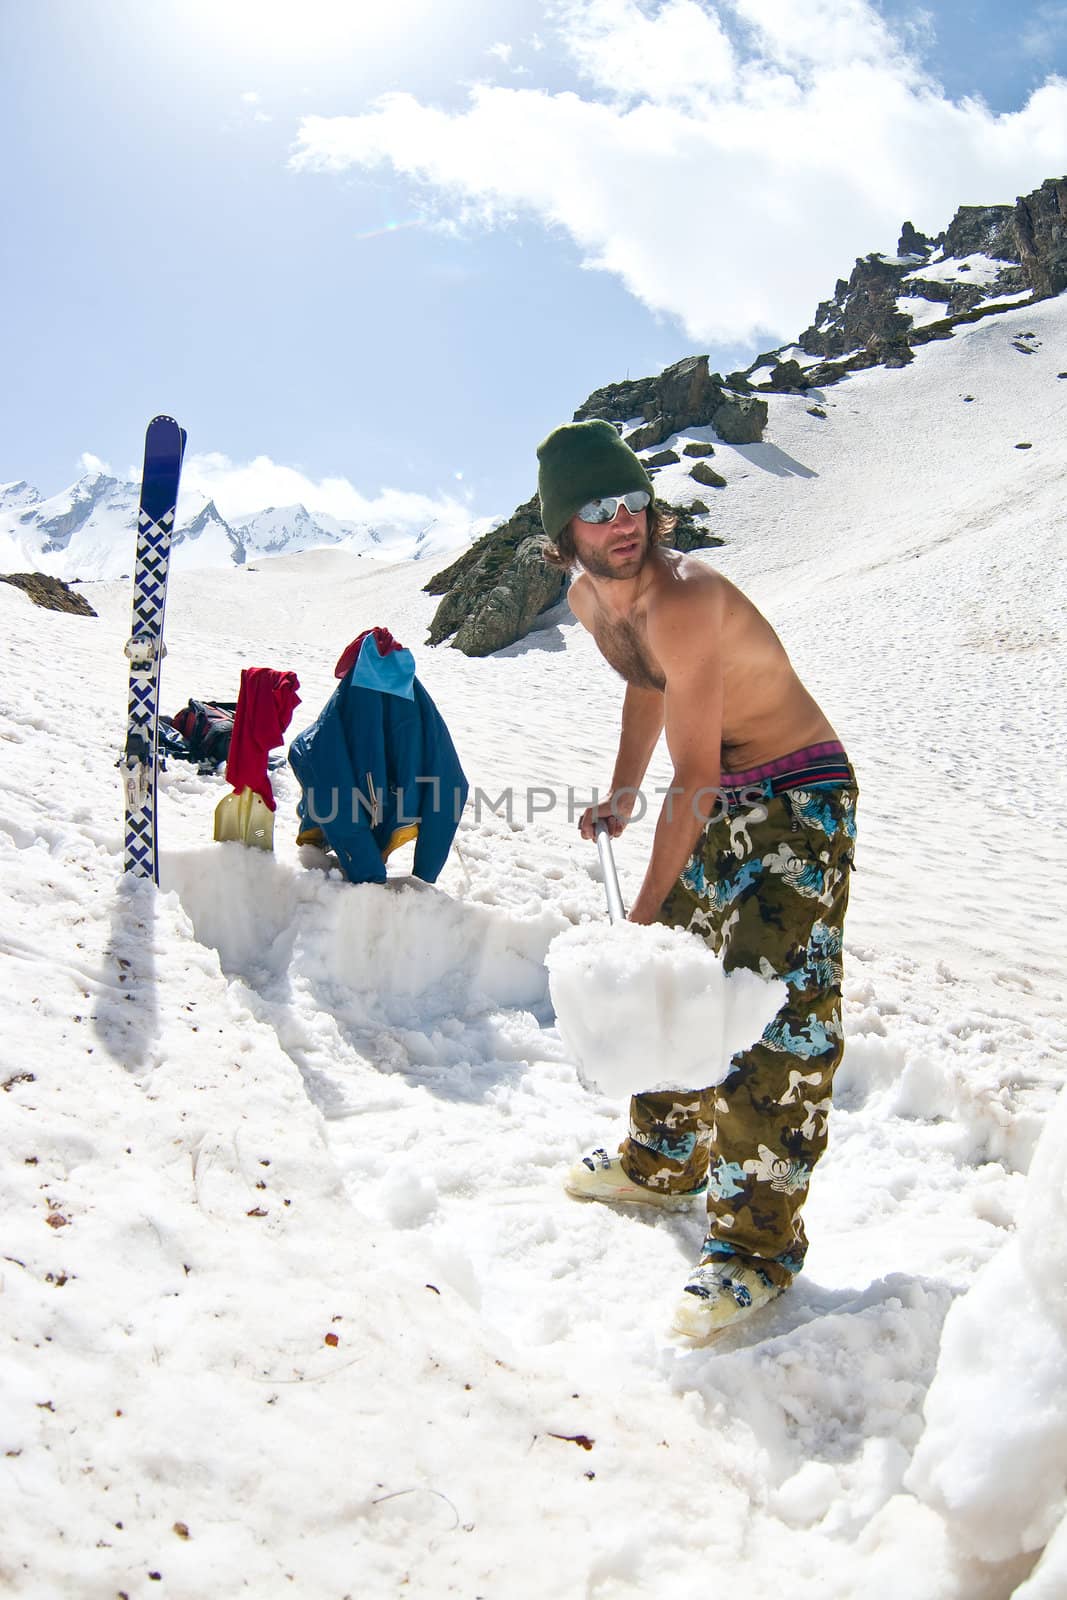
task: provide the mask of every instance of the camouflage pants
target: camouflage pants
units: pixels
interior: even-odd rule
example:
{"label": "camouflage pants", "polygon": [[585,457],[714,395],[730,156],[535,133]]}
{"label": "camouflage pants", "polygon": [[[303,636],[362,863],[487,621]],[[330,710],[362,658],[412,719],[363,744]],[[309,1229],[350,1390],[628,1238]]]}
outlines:
{"label": "camouflage pants", "polygon": [[855,780],[773,793],[770,782],[742,791],[724,791],[728,801],[712,816],[691,859],[663,905],[659,920],[700,934],[729,970],[743,967],[785,980],[789,997],[756,1044],[734,1056],[728,1078],[717,1087],[692,1093],[647,1093],[632,1099],[629,1135],[621,1147],[622,1165],[632,1180],[673,1193],[695,1188],[707,1180],[708,1233],[704,1261],[727,1255],[752,1263],[781,1288],[801,1269],[807,1246],[801,1211],[813,1167],[825,1148],[832,1082],[843,1048],[841,1014],[842,938],[855,833]]}

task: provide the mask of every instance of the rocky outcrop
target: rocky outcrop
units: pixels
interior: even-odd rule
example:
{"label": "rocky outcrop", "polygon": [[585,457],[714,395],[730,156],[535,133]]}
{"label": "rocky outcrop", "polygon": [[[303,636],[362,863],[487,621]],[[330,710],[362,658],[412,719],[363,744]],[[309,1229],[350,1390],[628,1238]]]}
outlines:
{"label": "rocky outcrop", "polygon": [[[564,594],[566,577],[543,561],[539,504],[536,496],[519,507],[506,523],[482,537],[446,570],[434,576],[424,591],[442,596],[426,641],[433,646],[451,638],[452,646],[471,656],[487,655],[521,638]],[[712,426],[721,440],[735,445],[760,442],[768,415],[767,403],[752,393],[740,393],[728,387],[719,373],[710,372],[707,355],[694,355],[674,364],[655,377],[625,381],[596,390],[574,413],[575,422],[597,418],[611,422],[623,432],[626,424],[643,419],[623,435],[652,475],[680,461],[675,449],[656,450],[669,436],[688,428]],[[697,519],[706,507],[667,507],[678,518],[671,543],[680,550],[714,547],[723,541],[705,531]],[[688,454],[712,454],[713,445],[686,446]],[[726,482],[708,468],[709,477],[699,480],[720,487]]]}
{"label": "rocky outcrop", "polygon": [[543,611],[555,604],[563,592],[564,575],[544,562],[540,554],[543,537],[538,500],[535,495],[515,511],[506,523],[481,537],[454,563],[425,584],[425,593],[444,595],[430,626],[427,643],[434,646],[453,636],[453,646],[471,655],[485,655],[521,637]]}
{"label": "rocky outcrop", "polygon": [[605,386],[592,392],[588,398],[574,413],[573,421],[581,421],[599,418],[621,425],[629,420],[646,414],[646,409],[656,405],[656,381],[653,377],[636,380],[626,380]]}
{"label": "rocky outcrop", "polygon": [[[907,292],[933,302],[939,301],[945,304],[947,316],[960,316],[982,304],[990,295],[990,289],[980,284],[958,281],[948,284],[935,280],[918,277],[908,279],[906,286]],[[1012,269],[1010,273],[998,273],[996,291],[1004,294],[1025,292],[1026,284],[1018,281],[1017,269]]]}
{"label": "rocky outcrop", "polygon": [[[848,279],[838,279],[833,298],[819,305],[814,322],[793,346],[760,354],[747,370],[723,376],[710,370],[707,355],[689,356],[652,377],[624,381],[596,390],[574,414],[575,422],[598,417],[613,423],[654,474],[677,465],[678,451],[666,441],[684,430],[709,427],[728,445],[760,443],[769,413],[760,391],[803,395],[835,382],[850,372],[877,365],[899,368],[912,360],[915,346],[950,337],[957,326],[1011,309],[986,302],[1000,296],[1044,298],[1067,289],[1067,177],[1049,180],[1011,205],[961,207],[943,233],[933,240],[905,221],[894,258],[875,253],[857,260]],[[563,595],[566,578],[541,560],[541,531],[536,496],[425,586],[427,592],[443,596],[428,633],[431,645],[451,638],[454,647],[473,655],[486,655],[520,638]],[[701,501],[678,511],[677,548],[687,549],[719,544],[695,519],[708,511]],[[714,445],[693,441],[680,446],[682,456],[696,459],[689,476],[711,488],[726,488],[726,480],[701,458],[714,454]],[[917,297],[946,312],[916,326],[906,303]],[[974,271],[966,258],[980,254],[997,263],[997,272]],[[818,405],[806,407],[811,416],[826,421],[826,412]]]}
{"label": "rocky outcrop", "polygon": [[899,311],[896,304],[903,278],[913,267],[876,254],[857,261],[846,285],[839,281],[834,301],[819,307],[816,323],[802,333],[798,342],[808,354],[836,357],[866,346],[874,339],[889,347],[905,342],[911,319]]}
{"label": "rocky outcrop", "polygon": [[560,599],[564,584],[560,574],[547,566],[543,559],[540,539],[527,539],[520,544],[505,576],[492,587],[460,625],[452,641],[453,647],[470,656],[486,656],[524,636],[542,613]]}
{"label": "rocky outcrop", "polygon": [[673,434],[693,427],[712,426],[721,439],[729,443],[744,444],[760,442],[767,419],[767,404],[755,396],[731,391],[719,373],[709,371],[707,355],[695,355],[674,364],[654,378],[621,383],[598,390],[573,414],[576,422],[598,417],[621,426],[641,417],[640,425],[623,434],[629,446],[639,453],[662,445]]}
{"label": "rocky outcrop", "polygon": [[775,392],[790,392],[803,393],[809,385],[805,371],[794,357],[783,362],[775,362],[770,375],[766,382],[765,387]]}
{"label": "rocky outcrop", "polygon": [[[506,523],[486,534],[449,567],[425,584],[425,592],[443,596],[431,624],[426,643],[436,645],[451,637],[452,646],[470,656],[486,656],[516,641],[529,631],[539,617],[562,599],[568,582],[565,574],[545,563],[542,553],[544,539],[537,496],[520,506]],[[670,544],[681,550],[712,547],[724,542],[699,526],[696,507],[669,508],[678,519]]]}
{"label": "rocky outcrop", "polygon": [[934,248],[934,242],[924,234],[916,230],[910,221],[905,221],[902,225],[901,233],[898,241],[897,252],[898,256],[916,256],[924,258],[928,256]]}
{"label": "rocky outcrop", "polygon": [[0,575],[0,580],[23,590],[34,603],[42,608],[81,616],[96,617],[97,613],[86,600],[62,580],[39,572]]}
{"label": "rocky outcrop", "polygon": [[[955,325],[1004,311],[1005,307],[986,303],[1008,295],[1044,298],[1067,289],[1067,178],[1046,180],[1039,189],[1009,205],[961,206],[945,231],[933,240],[904,222],[895,259],[874,253],[858,260],[848,280],[838,279],[833,299],[819,304],[813,324],[796,341],[804,352],[824,360],[804,367],[798,380],[796,357],[779,362],[777,351],[761,354],[748,370],[748,376],[770,365],[770,377],[754,387],[762,390],[802,392],[803,387],[826,386],[851,371],[874,365],[902,366],[911,360],[914,347],[950,335]],[[897,303],[901,297],[915,297],[945,305],[945,316],[916,326],[910,314]],[[971,281],[968,257],[982,255],[999,264],[993,281]],[[951,279],[924,274],[923,266],[955,261],[957,271]]]}
{"label": "rocky outcrop", "polygon": [[727,444],[738,445],[761,443],[768,418],[768,411],[766,402],[754,395],[747,396],[731,395],[713,413],[711,423],[719,438]]}
{"label": "rocky outcrop", "polygon": [[696,481],[706,486],[718,488],[726,487],[726,480],[704,461],[699,461],[691,467],[689,475]]}
{"label": "rocky outcrop", "polygon": [[995,259],[1018,262],[1020,258],[1012,227],[1013,207],[1009,205],[982,206],[961,206],[949,226],[936,242],[948,257],[961,258],[980,253]]}
{"label": "rocky outcrop", "polygon": [[1067,290],[1067,177],[1048,180],[1034,193],[1017,201],[1012,220],[1014,238],[1018,247],[1020,264],[1036,297],[1050,297]]}

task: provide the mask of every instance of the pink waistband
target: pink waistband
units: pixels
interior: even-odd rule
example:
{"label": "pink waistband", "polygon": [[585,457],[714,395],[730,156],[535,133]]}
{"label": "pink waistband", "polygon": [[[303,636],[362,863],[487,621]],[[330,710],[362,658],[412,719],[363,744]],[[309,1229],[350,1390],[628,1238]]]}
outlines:
{"label": "pink waistband", "polygon": [[721,783],[723,787],[741,787],[782,776],[796,771],[819,759],[830,757],[836,757],[847,760],[843,745],[836,740],[813,744],[752,768],[739,772],[721,772]]}

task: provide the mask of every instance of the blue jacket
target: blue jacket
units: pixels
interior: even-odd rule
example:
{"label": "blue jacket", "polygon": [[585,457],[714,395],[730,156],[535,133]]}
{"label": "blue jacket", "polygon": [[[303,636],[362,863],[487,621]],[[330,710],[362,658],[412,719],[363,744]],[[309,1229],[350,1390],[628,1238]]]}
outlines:
{"label": "blue jacket", "polygon": [[379,658],[373,638],[367,637],[358,657],[314,723],[293,739],[288,758],[303,791],[298,807],[302,841],[310,842],[320,832],[352,882],[380,882],[386,879],[385,860],[391,850],[415,837],[414,875],[434,883],[444,866],[468,792],[468,785],[446,726],[432,700],[415,675],[411,652],[402,649]]}

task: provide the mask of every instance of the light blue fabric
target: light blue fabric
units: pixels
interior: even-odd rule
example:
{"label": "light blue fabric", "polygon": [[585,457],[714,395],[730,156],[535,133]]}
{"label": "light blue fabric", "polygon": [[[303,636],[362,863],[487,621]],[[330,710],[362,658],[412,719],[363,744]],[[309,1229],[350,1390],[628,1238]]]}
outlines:
{"label": "light blue fabric", "polygon": [[351,680],[355,685],[414,701],[415,662],[412,651],[402,648],[380,656],[373,633],[369,633],[362,643]]}

